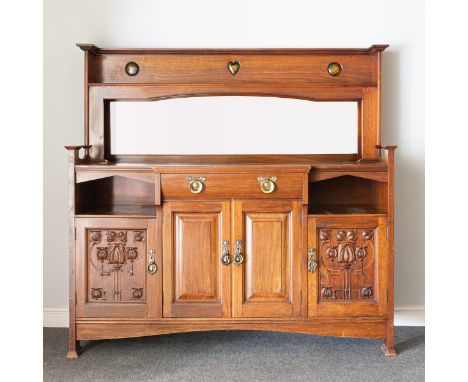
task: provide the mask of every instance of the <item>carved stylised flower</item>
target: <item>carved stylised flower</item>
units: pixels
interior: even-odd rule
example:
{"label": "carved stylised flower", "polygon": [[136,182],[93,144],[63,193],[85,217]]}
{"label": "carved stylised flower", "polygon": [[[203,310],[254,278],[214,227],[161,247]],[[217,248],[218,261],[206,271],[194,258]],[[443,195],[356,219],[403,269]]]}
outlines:
{"label": "carved stylised flower", "polygon": [[372,230],[363,230],[362,235],[363,240],[372,240],[374,235],[374,231]]}
{"label": "carved stylised flower", "polygon": [[331,231],[329,230],[320,230],[320,241],[330,241],[331,237]]}
{"label": "carved stylised flower", "polygon": [[142,231],[134,231],[134,241],[140,242],[144,240],[144,232]]}
{"label": "carved stylised flower", "polygon": [[131,288],[133,289],[132,293],[132,297],[136,299],[140,299],[143,295],[143,288]]}
{"label": "carved stylised flower", "polygon": [[92,231],[90,235],[90,240],[97,243],[101,241],[102,237],[101,231]]}
{"label": "carved stylised flower", "polygon": [[338,248],[338,262],[341,263],[351,264],[351,263],[355,262],[355,254],[352,246],[346,243],[347,244],[340,244]]}
{"label": "carved stylised flower", "polygon": [[91,297],[94,299],[98,299],[102,298],[102,288],[92,288],[91,291]]}
{"label": "carved stylised flower", "polygon": [[125,245],[123,244],[116,244],[111,247],[110,251],[109,260],[108,259],[109,264],[125,264],[125,252],[124,254],[125,249]]}
{"label": "carved stylised flower", "polygon": [[116,232],[112,231],[108,231],[106,235],[107,236],[107,240],[108,242],[112,242],[116,241],[117,236]]}
{"label": "carved stylised flower", "polygon": [[332,260],[336,258],[338,254],[337,247],[338,246],[331,246],[327,249],[326,253],[327,257]]}
{"label": "carved stylised flower", "polygon": [[351,231],[347,231],[346,235],[346,239],[349,241],[356,241],[357,239],[357,231],[355,230],[349,230]]}
{"label": "carved stylised flower", "polygon": [[342,241],[346,239],[346,232],[344,231],[338,231],[336,235],[336,237],[338,241]]}
{"label": "carved stylised flower", "polygon": [[367,252],[366,247],[362,246],[360,246],[356,248],[356,254],[357,258],[362,260],[363,259],[367,256]]}
{"label": "carved stylised flower", "polygon": [[118,233],[118,237],[120,241],[125,242],[127,241],[127,232],[125,231],[121,231]]}
{"label": "carved stylised flower", "polygon": [[363,288],[362,287],[361,294],[363,298],[368,298],[372,297],[373,294],[372,287],[368,286]]}
{"label": "carved stylised flower", "polygon": [[325,287],[323,288],[322,289],[322,297],[328,299],[333,297],[333,294],[332,287]]}
{"label": "carved stylised flower", "polygon": [[130,247],[128,248],[127,249],[127,257],[128,259],[133,261],[134,260],[137,258],[137,248],[135,247]]}
{"label": "carved stylised flower", "polygon": [[108,258],[108,248],[106,247],[99,247],[98,246],[96,255],[98,260],[103,261]]}

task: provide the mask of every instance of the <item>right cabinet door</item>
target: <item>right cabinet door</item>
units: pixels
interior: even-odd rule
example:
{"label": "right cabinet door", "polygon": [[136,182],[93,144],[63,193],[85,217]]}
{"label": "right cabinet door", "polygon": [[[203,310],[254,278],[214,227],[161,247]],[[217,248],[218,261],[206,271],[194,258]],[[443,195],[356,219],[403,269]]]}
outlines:
{"label": "right cabinet door", "polygon": [[233,317],[256,318],[282,317],[286,318],[300,315],[301,311],[300,297],[301,289],[301,245],[302,241],[300,220],[301,206],[300,201],[233,201],[233,254]]}
{"label": "right cabinet door", "polygon": [[387,218],[383,216],[369,216],[351,217],[342,216],[338,217],[309,217],[308,224],[308,313],[309,317],[326,316],[382,316],[386,315],[387,293],[387,259],[388,255],[387,232]]}

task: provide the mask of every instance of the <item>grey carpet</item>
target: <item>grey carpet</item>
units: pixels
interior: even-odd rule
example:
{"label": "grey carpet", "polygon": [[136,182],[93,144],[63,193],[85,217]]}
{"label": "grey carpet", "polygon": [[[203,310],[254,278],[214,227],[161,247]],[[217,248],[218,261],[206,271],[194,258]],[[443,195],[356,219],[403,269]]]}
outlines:
{"label": "grey carpet", "polygon": [[87,343],[80,358],[76,360],[67,360],[65,356],[67,345],[67,330],[59,328],[44,328],[44,381],[200,381],[360,381],[410,381],[424,381],[424,352],[425,332],[424,327],[395,327],[397,357],[384,357],[379,350],[381,340],[351,339],[256,331],[224,331],[176,334],[133,339],[96,341]]}

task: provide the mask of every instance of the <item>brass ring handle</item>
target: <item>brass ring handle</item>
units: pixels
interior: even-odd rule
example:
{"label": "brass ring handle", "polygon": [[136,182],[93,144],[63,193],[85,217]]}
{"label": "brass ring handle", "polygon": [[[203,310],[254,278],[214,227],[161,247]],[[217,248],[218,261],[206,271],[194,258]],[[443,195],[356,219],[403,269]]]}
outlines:
{"label": "brass ring handle", "polygon": [[244,260],[244,258],[242,254],[242,241],[240,240],[236,240],[235,243],[235,248],[234,263],[238,266],[242,264]]}
{"label": "brass ring handle", "polygon": [[197,178],[189,176],[187,176],[186,179],[189,184],[189,189],[191,193],[197,193],[195,194],[202,192],[205,186],[204,183],[206,179],[204,176]]}
{"label": "brass ring handle", "polygon": [[149,251],[149,256],[147,270],[149,274],[154,274],[157,272],[158,268],[158,267],[155,260],[156,251],[153,249]]}
{"label": "brass ring handle", "polygon": [[223,243],[223,255],[221,259],[223,265],[228,266],[231,262],[230,251],[229,246],[230,248],[230,241],[228,240],[224,240]]}
{"label": "brass ring handle", "polygon": [[257,178],[260,184],[261,191],[264,193],[271,193],[275,190],[276,186],[277,178],[276,176],[268,177],[261,177],[263,176]]}
{"label": "brass ring handle", "polygon": [[314,273],[317,269],[316,253],[316,249],[311,247],[308,251],[309,256],[308,257],[308,272]]}

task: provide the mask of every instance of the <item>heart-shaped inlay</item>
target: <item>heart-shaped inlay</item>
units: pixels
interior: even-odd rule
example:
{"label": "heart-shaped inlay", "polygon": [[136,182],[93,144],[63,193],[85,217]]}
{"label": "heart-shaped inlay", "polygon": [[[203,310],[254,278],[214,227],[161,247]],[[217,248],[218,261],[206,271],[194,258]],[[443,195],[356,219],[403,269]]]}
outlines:
{"label": "heart-shaped inlay", "polygon": [[231,61],[227,63],[228,69],[233,76],[236,75],[240,68],[240,63],[236,61]]}

